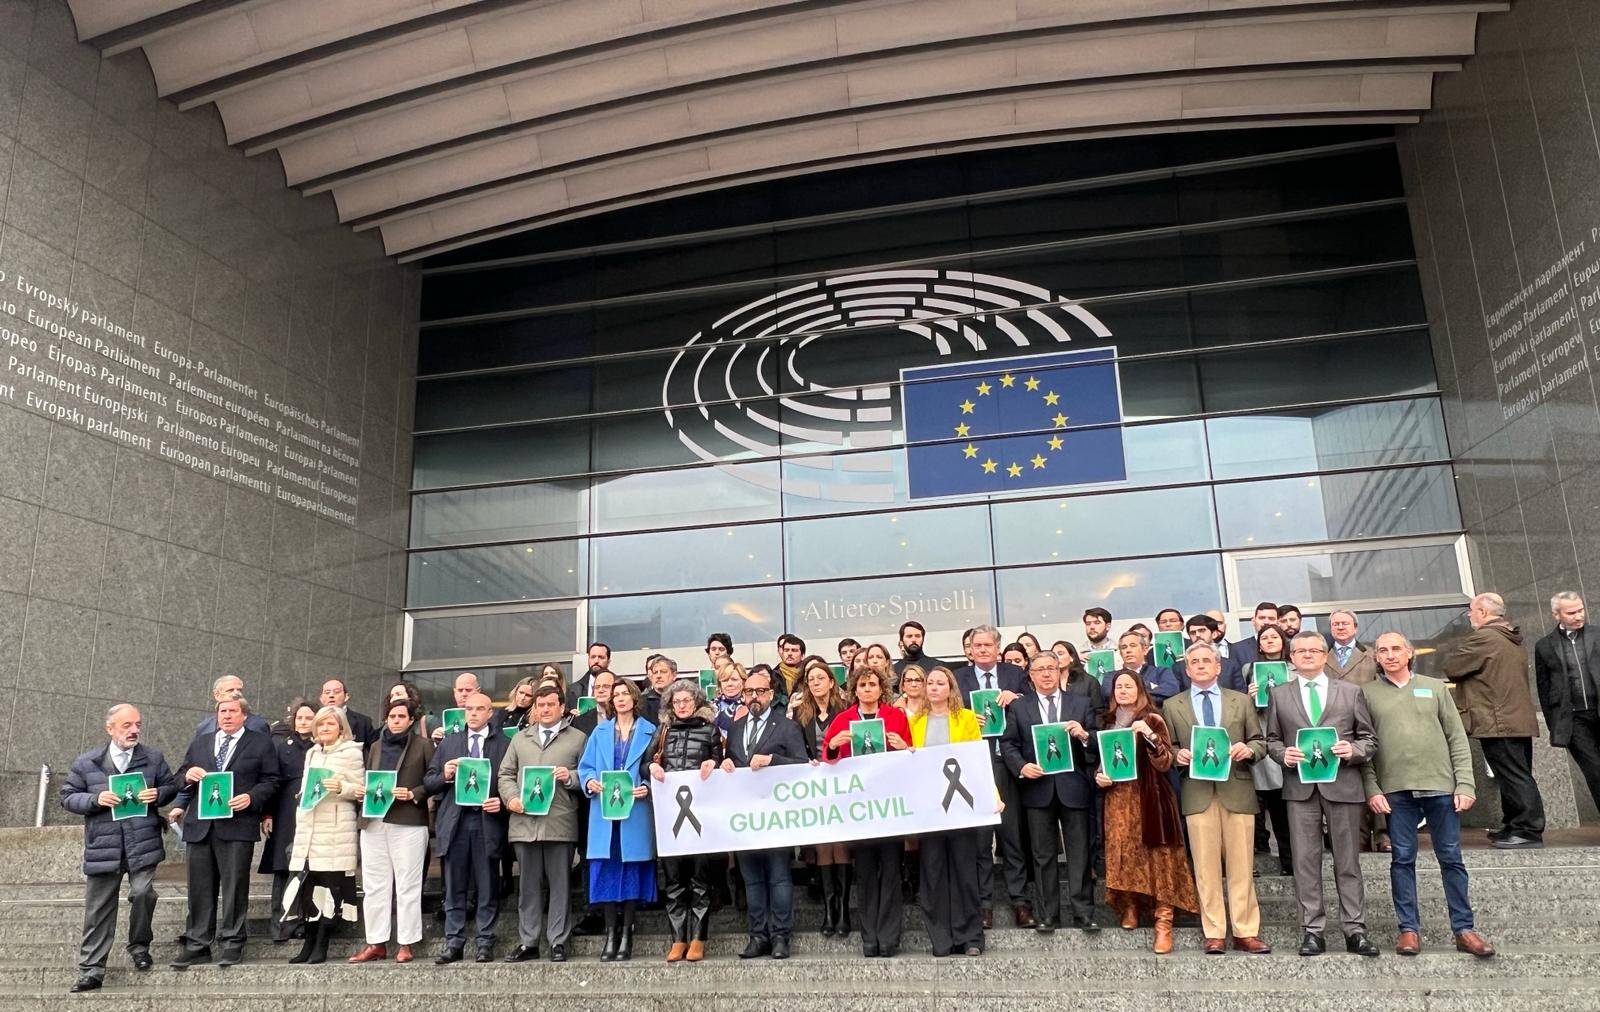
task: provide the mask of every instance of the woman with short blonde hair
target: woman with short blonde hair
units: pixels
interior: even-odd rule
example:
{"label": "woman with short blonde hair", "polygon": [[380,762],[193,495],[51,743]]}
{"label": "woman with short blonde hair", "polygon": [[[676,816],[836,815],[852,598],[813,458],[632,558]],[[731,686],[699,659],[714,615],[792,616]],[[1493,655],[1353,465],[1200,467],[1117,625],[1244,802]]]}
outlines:
{"label": "woman with short blonde hair", "polygon": [[358,917],[356,880],[359,846],[359,793],[365,782],[362,744],[353,740],[349,724],[342,710],[326,706],[316,712],[312,725],[313,745],[306,754],[289,869],[293,877],[284,895],[285,917],[298,915],[306,924],[305,944],[290,963],[320,963],[325,961],[334,917],[354,922]]}

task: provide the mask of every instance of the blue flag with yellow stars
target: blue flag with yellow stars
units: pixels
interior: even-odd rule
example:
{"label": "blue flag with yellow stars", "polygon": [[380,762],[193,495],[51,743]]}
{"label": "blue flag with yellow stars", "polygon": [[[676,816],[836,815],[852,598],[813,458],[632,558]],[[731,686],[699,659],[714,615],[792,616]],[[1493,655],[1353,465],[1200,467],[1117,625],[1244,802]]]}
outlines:
{"label": "blue flag with yellow stars", "polygon": [[909,492],[912,499],[1119,481],[1127,478],[1121,430],[1122,415],[1115,349],[1104,347],[1007,359],[902,369],[902,405],[906,433]]}

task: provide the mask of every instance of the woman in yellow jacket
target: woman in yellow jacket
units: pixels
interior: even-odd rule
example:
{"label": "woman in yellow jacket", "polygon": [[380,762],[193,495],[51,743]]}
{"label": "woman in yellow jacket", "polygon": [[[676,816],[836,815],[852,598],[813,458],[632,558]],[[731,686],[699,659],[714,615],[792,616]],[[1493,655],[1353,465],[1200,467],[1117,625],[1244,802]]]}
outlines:
{"label": "woman in yellow jacket", "polygon": [[[979,830],[963,829],[922,835],[920,839],[920,898],[934,956],[961,954],[978,957],[985,949],[977,872]],[[964,706],[953,672],[942,664],[926,672],[926,704],[910,721],[913,748],[981,740],[981,727],[974,712]]]}

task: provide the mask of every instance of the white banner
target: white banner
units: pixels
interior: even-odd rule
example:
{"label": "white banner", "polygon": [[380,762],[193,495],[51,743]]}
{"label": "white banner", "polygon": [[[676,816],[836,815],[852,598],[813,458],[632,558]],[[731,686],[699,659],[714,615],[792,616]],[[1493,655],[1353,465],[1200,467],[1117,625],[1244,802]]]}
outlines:
{"label": "white banner", "polygon": [[769,766],[762,770],[715,771],[706,781],[695,771],[667,774],[664,781],[651,783],[658,855],[665,856],[763,849],[901,836],[996,824],[1000,821],[988,743],[979,741],[848,758],[834,763]]}

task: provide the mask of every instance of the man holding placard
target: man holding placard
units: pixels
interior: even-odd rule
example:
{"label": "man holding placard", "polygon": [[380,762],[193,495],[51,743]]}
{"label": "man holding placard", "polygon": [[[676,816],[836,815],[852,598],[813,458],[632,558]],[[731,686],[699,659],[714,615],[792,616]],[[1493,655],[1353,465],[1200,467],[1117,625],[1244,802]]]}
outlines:
{"label": "man holding placard", "polygon": [[79,961],[80,978],[70,989],[77,993],[100,988],[114,938],[119,894],[124,876],[128,879],[129,911],[128,950],[137,970],[146,971],[153,965],[149,952],[155,903],[154,874],[164,855],[160,818],[153,807],[169,803],[178,792],[178,784],[160,752],[141,743],[142,717],[136,708],[126,703],[113,705],[105,714],[108,742],[76,757],[59,795],[64,810],[84,818],[85,921]]}
{"label": "man holding placard", "polygon": [[461,961],[465,949],[469,888],[475,884],[476,962],[491,962],[498,906],[495,873],[507,832],[501,798],[491,791],[493,774],[506,754],[508,741],[488,727],[494,704],[488,696],[478,691],[465,699],[465,730],[443,736],[423,783],[429,795],[438,795],[435,848],[443,866],[445,894],[445,948],[434,962],[442,965]]}
{"label": "man holding placard", "polygon": [[551,962],[565,962],[570,910],[570,874],[578,835],[580,786],[576,771],[587,738],[564,717],[562,693],[551,685],[537,690],[531,713],[533,720],[511,740],[497,769],[497,793],[509,812],[508,838],[516,853],[521,876],[518,909],[519,945],[504,958],[507,963],[538,959],[541,935],[548,943]]}
{"label": "man holding placard", "polygon": [[1189,690],[1169,699],[1161,708],[1178,746],[1173,762],[1185,772],[1179,797],[1186,820],[1200,909],[1204,951],[1208,954],[1223,954],[1231,915],[1233,948],[1252,954],[1270,953],[1270,947],[1260,936],[1260,912],[1253,879],[1253,831],[1258,802],[1250,769],[1267,755],[1265,740],[1252,701],[1242,693],[1220,686],[1221,660],[1209,642],[1195,642],[1183,653],[1190,685]]}
{"label": "man holding placard", "polygon": [[1325,909],[1322,885],[1323,825],[1326,821],[1334,858],[1335,880],[1348,952],[1375,958],[1380,952],[1367,936],[1363,915],[1364,893],[1359,860],[1362,813],[1366,797],[1358,767],[1369,761],[1377,748],[1371,716],[1361,689],[1349,682],[1330,679],[1324,669],[1328,649],[1322,635],[1303,631],[1289,642],[1293,678],[1272,690],[1268,719],[1268,754],[1289,770],[1282,789],[1289,808],[1295,884],[1303,932],[1300,955],[1313,956],[1324,952]]}

